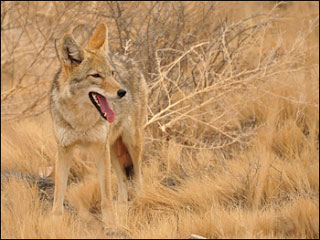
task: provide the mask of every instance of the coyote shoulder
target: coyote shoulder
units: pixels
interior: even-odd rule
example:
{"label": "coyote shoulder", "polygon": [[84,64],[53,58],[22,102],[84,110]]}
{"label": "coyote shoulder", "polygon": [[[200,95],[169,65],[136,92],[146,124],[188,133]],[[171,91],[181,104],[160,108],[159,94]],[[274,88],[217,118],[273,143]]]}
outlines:
{"label": "coyote shoulder", "polygon": [[67,180],[72,160],[73,147],[92,148],[98,171],[101,193],[101,204],[103,221],[107,226],[114,222],[114,213],[111,192],[111,166],[113,166],[118,179],[120,200],[127,202],[128,179],[133,178],[137,186],[141,184],[140,164],[144,143],[144,132],[143,127],[146,116],[147,96],[147,86],[146,81],[134,62],[126,57],[110,53],[108,46],[107,28],[105,24],[99,24],[85,49],[80,46],[71,34],[67,34],[62,38],[60,52],[61,68],[56,75],[53,82],[50,95],[50,108],[53,121],[54,131],[58,146],[58,155],[55,168],[55,187],[53,209],[54,214],[62,214],[64,196],[67,185]]}

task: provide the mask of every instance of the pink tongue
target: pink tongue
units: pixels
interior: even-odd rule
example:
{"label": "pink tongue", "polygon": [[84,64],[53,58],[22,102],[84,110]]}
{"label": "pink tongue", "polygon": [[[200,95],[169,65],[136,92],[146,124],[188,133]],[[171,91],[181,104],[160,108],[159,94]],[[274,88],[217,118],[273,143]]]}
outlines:
{"label": "pink tongue", "polygon": [[112,109],[110,107],[106,99],[106,98],[99,94],[96,94],[98,100],[100,105],[101,111],[104,113],[106,113],[106,116],[105,116],[109,122],[113,122],[114,120],[114,113]]}

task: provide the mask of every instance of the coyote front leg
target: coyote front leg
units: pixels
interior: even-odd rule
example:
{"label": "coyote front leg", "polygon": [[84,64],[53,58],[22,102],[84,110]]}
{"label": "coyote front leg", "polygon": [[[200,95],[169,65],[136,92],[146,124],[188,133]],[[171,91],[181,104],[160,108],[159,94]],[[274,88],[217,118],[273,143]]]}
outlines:
{"label": "coyote front leg", "polygon": [[55,173],[55,184],[54,199],[53,208],[52,210],[54,214],[59,215],[63,213],[63,204],[65,192],[66,190],[69,171],[72,163],[72,146],[65,147],[61,146],[58,146],[58,157],[56,158]]}
{"label": "coyote front leg", "polygon": [[122,205],[126,205],[128,201],[128,184],[127,177],[124,172],[123,165],[122,167],[120,163],[116,151],[116,147],[114,144],[110,149],[112,166],[113,166],[114,169],[118,180],[119,188],[119,198],[120,202]]}
{"label": "coyote front leg", "polygon": [[94,153],[97,153],[96,160],[96,164],[98,172],[100,185],[101,195],[101,202],[102,220],[106,228],[112,227],[116,221],[114,213],[114,209],[112,201],[111,180],[111,166],[110,151],[110,147],[108,143],[107,144],[95,143],[93,148],[95,149]]}

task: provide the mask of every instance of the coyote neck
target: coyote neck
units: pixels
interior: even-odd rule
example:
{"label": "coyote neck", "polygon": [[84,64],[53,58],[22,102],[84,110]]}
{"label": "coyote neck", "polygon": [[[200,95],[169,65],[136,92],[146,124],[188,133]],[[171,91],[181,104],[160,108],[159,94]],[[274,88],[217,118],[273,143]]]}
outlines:
{"label": "coyote neck", "polygon": [[61,114],[61,117],[76,131],[85,131],[91,128],[95,125],[100,121],[104,121],[103,120],[97,112],[96,110],[91,103],[86,103],[82,102],[78,103],[69,98],[61,98],[59,102],[57,103],[61,106],[59,110]]}

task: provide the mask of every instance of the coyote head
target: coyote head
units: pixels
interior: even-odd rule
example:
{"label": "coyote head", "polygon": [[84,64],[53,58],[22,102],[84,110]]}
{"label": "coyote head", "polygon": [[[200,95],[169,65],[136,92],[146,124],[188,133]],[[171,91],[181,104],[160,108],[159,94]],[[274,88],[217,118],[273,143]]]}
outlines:
{"label": "coyote head", "polygon": [[79,45],[71,34],[67,34],[63,37],[61,47],[61,59],[63,71],[65,75],[65,83],[68,99],[81,99],[81,101],[92,103],[97,109],[103,118],[110,122],[114,122],[114,112],[109,105],[108,100],[117,98],[121,98],[125,96],[126,92],[115,79],[117,74],[116,70],[111,62],[109,54],[108,45],[107,29],[105,24],[99,24],[92,36],[86,48],[83,48]]}

